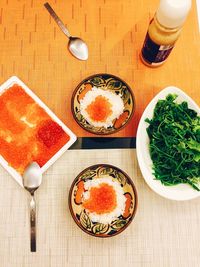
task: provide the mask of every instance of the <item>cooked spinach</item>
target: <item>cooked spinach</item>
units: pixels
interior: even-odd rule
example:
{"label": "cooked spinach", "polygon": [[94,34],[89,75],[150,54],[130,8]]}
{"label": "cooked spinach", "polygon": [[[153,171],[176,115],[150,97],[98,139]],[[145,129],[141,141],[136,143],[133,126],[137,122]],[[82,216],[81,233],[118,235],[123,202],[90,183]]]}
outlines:
{"label": "cooked spinach", "polygon": [[156,105],[154,111],[153,118],[144,120],[149,124],[147,131],[150,140],[149,149],[151,158],[153,162],[153,173],[156,179],[161,181],[165,185],[169,186],[184,183],[191,185],[196,190],[200,191],[200,116],[198,116],[197,112],[189,108],[187,102],[183,102],[180,104],[176,103],[177,94],[170,94],[163,100],[159,100]]}

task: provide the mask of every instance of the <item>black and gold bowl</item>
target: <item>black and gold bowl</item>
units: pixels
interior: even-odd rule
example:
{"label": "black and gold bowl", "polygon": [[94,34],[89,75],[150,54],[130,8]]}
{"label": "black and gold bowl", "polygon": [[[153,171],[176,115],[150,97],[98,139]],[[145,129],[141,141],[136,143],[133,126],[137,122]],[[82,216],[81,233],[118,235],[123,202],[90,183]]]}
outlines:
{"label": "black and gold bowl", "polygon": [[[106,135],[115,133],[119,131],[125,127],[130,121],[134,112],[135,104],[135,99],[131,89],[122,79],[113,75],[107,74],[97,74],[89,77],[83,80],[76,88],[72,96],[71,105],[72,113],[74,118],[81,128],[91,133],[99,135]],[[107,128],[103,127],[95,127],[89,123],[83,116],[80,110],[80,101],[84,98],[85,94],[94,87],[99,88],[103,90],[108,91],[120,96],[123,101],[124,106],[124,110],[120,117],[114,120],[113,125]]]}

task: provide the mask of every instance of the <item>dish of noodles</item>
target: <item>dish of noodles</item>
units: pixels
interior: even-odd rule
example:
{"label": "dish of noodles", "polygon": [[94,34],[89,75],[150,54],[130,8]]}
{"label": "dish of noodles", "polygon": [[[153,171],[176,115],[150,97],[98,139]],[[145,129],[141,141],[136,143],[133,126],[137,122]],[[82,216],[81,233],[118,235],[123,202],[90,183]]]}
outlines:
{"label": "dish of noodles", "polygon": [[99,135],[106,135],[115,133],[125,127],[131,119],[133,114],[135,105],[134,96],[132,92],[130,87],[122,80],[114,75],[106,74],[97,74],[87,78],[80,83],[76,88],[72,96],[71,103],[72,113],[74,118],[81,128],[91,133]]}
{"label": "dish of noodles", "polygon": [[109,237],[118,234],[126,228],[132,220],[136,211],[137,203],[137,195],[136,190],[130,178],[121,170],[113,166],[103,164],[105,165],[95,165],[88,168],[78,175],[71,187],[69,197],[69,205],[72,216],[79,227],[87,233],[93,235],[100,237]]}

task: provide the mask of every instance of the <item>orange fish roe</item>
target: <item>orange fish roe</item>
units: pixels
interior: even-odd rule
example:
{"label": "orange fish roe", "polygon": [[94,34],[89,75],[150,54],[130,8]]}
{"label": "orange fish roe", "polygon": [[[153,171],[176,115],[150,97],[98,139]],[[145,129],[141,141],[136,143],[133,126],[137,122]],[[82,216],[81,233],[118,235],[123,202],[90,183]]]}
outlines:
{"label": "orange fish roe", "polygon": [[97,96],[93,102],[86,108],[86,110],[92,120],[99,122],[104,122],[112,113],[112,108],[111,110],[112,105],[108,100],[106,97],[102,96]]}
{"label": "orange fish roe", "polygon": [[116,192],[112,186],[105,183],[103,183],[96,187],[92,187],[90,190],[90,195],[89,199],[85,200],[83,203],[83,207],[92,213],[94,212],[98,214],[102,214],[111,212],[116,208],[117,204]]}
{"label": "orange fish roe", "polygon": [[19,172],[22,173],[27,165],[32,161],[37,161],[41,167],[52,157],[59,151],[61,147],[69,141],[69,137],[59,125],[51,119],[44,109],[41,108],[20,86],[15,84],[1,95],[0,96],[0,155],[14,168]]}
{"label": "orange fish roe", "polygon": [[45,123],[42,127],[39,128],[38,133],[38,137],[47,147],[51,147],[51,146],[55,145],[62,136],[64,134],[65,134],[64,130],[55,122],[51,120],[50,120],[46,122]]}

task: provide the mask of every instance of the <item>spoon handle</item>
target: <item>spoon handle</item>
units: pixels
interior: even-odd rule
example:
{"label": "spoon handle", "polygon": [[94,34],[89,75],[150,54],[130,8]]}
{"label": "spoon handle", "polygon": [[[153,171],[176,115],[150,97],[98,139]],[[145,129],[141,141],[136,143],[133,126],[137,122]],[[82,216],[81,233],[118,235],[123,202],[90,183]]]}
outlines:
{"label": "spoon handle", "polygon": [[36,252],[36,205],[34,197],[34,195],[32,195],[30,203],[30,229],[31,227],[30,232],[30,244],[31,252]]}
{"label": "spoon handle", "polygon": [[57,15],[50,5],[49,4],[48,2],[44,4],[44,5],[50,14],[58,25],[64,34],[69,38],[71,37],[70,33],[69,32],[61,20]]}

